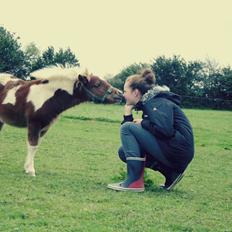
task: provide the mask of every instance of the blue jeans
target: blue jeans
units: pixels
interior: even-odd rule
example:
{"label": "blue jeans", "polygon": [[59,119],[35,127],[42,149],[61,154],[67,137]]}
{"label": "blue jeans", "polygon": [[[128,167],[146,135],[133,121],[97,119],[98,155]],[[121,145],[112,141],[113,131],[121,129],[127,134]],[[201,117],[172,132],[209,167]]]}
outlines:
{"label": "blue jeans", "polygon": [[118,153],[119,153],[119,157],[125,162],[126,162],[127,157],[134,157],[143,158],[146,154],[146,160],[152,162],[156,162],[155,161],[164,165],[164,166],[172,168],[173,167],[169,160],[167,159],[163,153],[155,136],[153,135],[148,131],[142,128],[142,126],[134,123],[132,122],[126,122],[121,126],[120,135],[121,139],[122,147],[120,147]]}

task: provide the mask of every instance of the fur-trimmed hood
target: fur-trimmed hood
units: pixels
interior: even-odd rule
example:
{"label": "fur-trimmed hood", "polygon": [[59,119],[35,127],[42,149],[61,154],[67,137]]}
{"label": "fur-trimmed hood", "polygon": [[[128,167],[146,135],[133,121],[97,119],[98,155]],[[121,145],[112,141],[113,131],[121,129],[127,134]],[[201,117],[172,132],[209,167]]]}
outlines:
{"label": "fur-trimmed hood", "polygon": [[140,106],[143,105],[148,101],[153,98],[159,97],[168,99],[169,100],[173,102],[178,105],[180,105],[181,101],[181,97],[178,95],[174,93],[170,92],[170,91],[169,87],[165,86],[163,86],[155,85],[152,89],[148,90],[142,97],[140,102],[138,102],[135,108],[138,110],[142,107]]}

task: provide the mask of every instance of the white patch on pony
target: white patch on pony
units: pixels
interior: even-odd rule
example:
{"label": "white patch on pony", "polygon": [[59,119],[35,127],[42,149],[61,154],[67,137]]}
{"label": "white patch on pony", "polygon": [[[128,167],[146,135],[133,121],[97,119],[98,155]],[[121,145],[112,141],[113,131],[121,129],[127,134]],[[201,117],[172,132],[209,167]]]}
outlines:
{"label": "white patch on pony", "polygon": [[17,80],[19,79],[14,76],[14,75],[7,73],[0,73],[0,84],[5,85],[8,81]]}
{"label": "white patch on pony", "polygon": [[77,81],[74,78],[72,79],[65,78],[61,76],[56,76],[58,77],[51,78],[48,83],[44,83],[33,85],[30,88],[30,90],[27,97],[27,102],[31,102],[34,106],[34,111],[36,111],[41,108],[44,103],[49,99],[54,96],[55,92],[59,89],[61,89],[67,92],[71,95],[73,95],[73,90],[75,81]]}
{"label": "white patch on pony", "polygon": [[21,86],[22,85],[17,85],[19,86],[14,87],[8,91],[6,96],[3,101],[2,104],[6,104],[11,103],[9,104],[15,105],[16,101],[16,97],[15,95],[17,91]]}

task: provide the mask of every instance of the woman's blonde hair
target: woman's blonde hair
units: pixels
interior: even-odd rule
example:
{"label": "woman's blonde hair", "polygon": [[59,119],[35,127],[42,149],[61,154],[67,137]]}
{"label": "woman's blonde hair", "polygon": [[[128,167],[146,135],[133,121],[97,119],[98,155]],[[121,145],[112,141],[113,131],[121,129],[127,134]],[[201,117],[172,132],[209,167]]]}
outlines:
{"label": "woman's blonde hair", "polygon": [[144,94],[155,85],[156,81],[156,79],[154,73],[149,69],[144,69],[140,74],[136,74],[128,77],[126,81],[130,82],[129,83],[130,88],[133,90],[137,89],[141,92],[142,96]]}

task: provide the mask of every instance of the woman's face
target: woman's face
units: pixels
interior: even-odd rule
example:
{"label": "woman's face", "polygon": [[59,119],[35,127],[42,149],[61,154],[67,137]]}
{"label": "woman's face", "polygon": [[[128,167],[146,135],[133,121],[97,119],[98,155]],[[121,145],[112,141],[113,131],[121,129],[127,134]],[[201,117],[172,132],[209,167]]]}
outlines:
{"label": "woman's face", "polygon": [[133,105],[138,104],[136,103],[140,100],[141,96],[140,92],[136,89],[134,91],[131,87],[130,89],[130,82],[128,81],[126,81],[124,85],[124,91],[123,95],[126,100],[126,104],[129,105]]}

